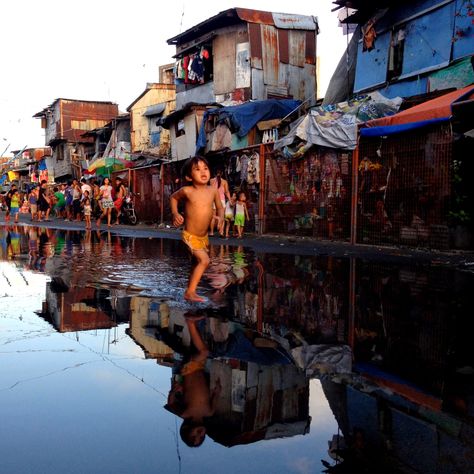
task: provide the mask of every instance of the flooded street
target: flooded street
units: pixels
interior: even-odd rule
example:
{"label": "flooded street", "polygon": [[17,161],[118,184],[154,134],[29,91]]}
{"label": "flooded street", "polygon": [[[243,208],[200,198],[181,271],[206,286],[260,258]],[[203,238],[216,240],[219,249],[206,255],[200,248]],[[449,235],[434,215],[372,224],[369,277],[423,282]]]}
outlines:
{"label": "flooded street", "polygon": [[469,298],[474,287],[474,272],[442,265],[324,256],[304,256],[264,253],[229,245],[212,245],[212,262],[200,289],[209,302],[192,305],[181,300],[191,262],[183,244],[176,240],[123,237],[104,232],[85,232],[10,226],[0,228],[0,435],[0,473],[96,473],[183,473],[446,472],[471,472],[474,464],[474,352],[471,347],[474,324]]}

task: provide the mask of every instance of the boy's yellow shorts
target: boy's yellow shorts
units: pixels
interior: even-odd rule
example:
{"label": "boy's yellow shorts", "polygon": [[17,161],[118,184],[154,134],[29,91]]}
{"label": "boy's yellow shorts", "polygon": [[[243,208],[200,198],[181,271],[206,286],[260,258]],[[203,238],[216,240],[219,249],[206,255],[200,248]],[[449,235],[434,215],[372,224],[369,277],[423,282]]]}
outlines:
{"label": "boy's yellow shorts", "polygon": [[182,239],[184,243],[188,246],[191,251],[199,250],[203,250],[208,251],[209,245],[209,239],[207,235],[202,237],[196,236],[190,233],[183,229],[182,235]]}

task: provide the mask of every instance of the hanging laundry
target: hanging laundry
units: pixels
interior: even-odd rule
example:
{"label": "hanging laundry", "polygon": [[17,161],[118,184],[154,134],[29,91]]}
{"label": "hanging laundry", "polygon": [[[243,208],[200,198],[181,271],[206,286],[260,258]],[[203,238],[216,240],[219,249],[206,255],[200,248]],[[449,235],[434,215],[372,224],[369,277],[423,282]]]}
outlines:
{"label": "hanging laundry", "polygon": [[248,177],[248,168],[249,158],[246,154],[242,154],[240,158],[240,164],[241,168],[240,175],[241,181],[246,181]]}
{"label": "hanging laundry", "polygon": [[375,48],[375,40],[376,36],[375,23],[375,19],[370,19],[367,23],[362,29],[363,37],[363,51],[370,51]]}
{"label": "hanging laundry", "polygon": [[259,160],[260,158],[258,153],[254,152],[250,157],[248,164],[247,175],[247,182],[250,184],[258,183],[260,182],[259,171]]}

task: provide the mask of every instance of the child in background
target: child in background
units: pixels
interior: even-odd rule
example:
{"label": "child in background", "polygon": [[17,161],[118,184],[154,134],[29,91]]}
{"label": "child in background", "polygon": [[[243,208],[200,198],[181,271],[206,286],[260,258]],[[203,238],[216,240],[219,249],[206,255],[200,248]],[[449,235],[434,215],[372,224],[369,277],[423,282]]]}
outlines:
{"label": "child in background", "polygon": [[225,221],[225,238],[229,238],[229,232],[234,220],[235,205],[236,203],[237,197],[235,192],[234,192],[226,203],[224,215]]}
{"label": "child in background", "polygon": [[10,215],[15,218],[14,219],[14,223],[18,223],[20,204],[20,196],[17,189],[15,189],[17,188],[13,189],[11,193],[10,210]]}
{"label": "child in background", "polygon": [[91,201],[89,196],[89,192],[85,189],[82,203],[84,216],[85,224],[85,228],[87,229],[91,229],[91,220],[92,208]]}
{"label": "child in background", "polygon": [[245,219],[249,219],[248,211],[246,201],[246,196],[244,192],[240,192],[238,196],[238,200],[236,201],[235,208],[235,212],[234,225],[237,231],[237,237],[242,238],[245,223]]}
{"label": "child in background", "polygon": [[[181,238],[191,251],[196,263],[190,274],[188,285],[183,296],[187,301],[202,302],[206,300],[196,293],[198,283],[209,264],[208,245],[209,247],[208,231],[213,215],[213,203],[215,204],[218,221],[218,230],[222,234],[224,223],[224,211],[217,188],[209,187],[210,172],[208,164],[205,158],[196,156],[187,160],[183,168],[184,179],[192,186],[184,186],[171,195],[170,201],[173,223],[177,227],[184,223],[184,229]],[[184,216],[178,212],[178,202],[184,202]]]}
{"label": "child in background", "polygon": [[31,190],[29,195],[28,198],[30,209],[31,221],[37,220],[38,216],[38,208],[37,204],[38,200],[38,188],[36,187]]}

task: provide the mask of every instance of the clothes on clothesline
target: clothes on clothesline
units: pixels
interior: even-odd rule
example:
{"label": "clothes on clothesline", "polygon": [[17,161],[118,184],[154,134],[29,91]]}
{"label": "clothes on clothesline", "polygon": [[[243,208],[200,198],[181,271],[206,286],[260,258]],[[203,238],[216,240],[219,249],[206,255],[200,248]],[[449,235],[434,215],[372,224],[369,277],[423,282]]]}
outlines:
{"label": "clothes on clothesline", "polygon": [[200,83],[204,83],[206,70],[205,62],[209,59],[210,55],[208,49],[203,48],[198,53],[189,54],[178,60],[175,65],[174,69],[175,79],[178,81],[182,81],[187,84]]}

